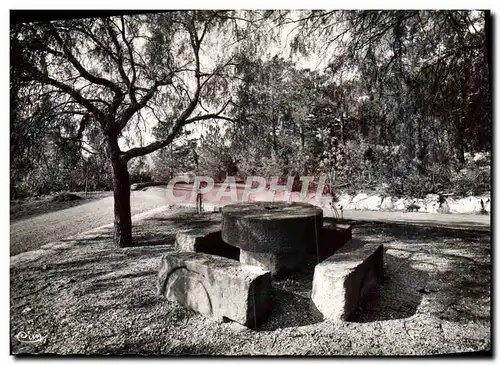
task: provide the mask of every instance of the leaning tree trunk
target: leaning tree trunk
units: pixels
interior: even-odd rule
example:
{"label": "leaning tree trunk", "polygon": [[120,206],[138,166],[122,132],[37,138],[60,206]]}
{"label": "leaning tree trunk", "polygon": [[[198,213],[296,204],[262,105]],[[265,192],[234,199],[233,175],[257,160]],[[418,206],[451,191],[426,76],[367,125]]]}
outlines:
{"label": "leaning tree trunk", "polygon": [[131,219],[130,196],[130,184],[129,173],[127,167],[127,162],[122,161],[119,157],[115,159],[112,159],[113,183],[114,199],[114,242],[119,247],[127,247],[132,245],[132,228]]}

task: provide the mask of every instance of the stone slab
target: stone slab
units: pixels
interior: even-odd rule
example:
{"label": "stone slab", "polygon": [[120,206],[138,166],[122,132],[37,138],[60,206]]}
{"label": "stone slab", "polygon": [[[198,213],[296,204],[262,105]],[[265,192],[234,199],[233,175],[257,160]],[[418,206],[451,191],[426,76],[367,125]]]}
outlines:
{"label": "stone slab", "polygon": [[208,225],[205,227],[200,227],[194,228],[186,232],[176,233],[175,247],[177,251],[200,252],[224,257],[236,260],[238,260],[240,253],[238,248],[227,244],[222,239],[221,235],[220,223]]}
{"label": "stone slab", "polygon": [[313,306],[327,319],[338,320],[347,320],[352,313],[362,304],[371,300],[377,295],[377,287],[383,277],[383,244],[364,243],[354,238],[334,254],[315,266],[311,298]]}
{"label": "stone slab", "polygon": [[187,252],[173,252],[162,256],[157,282],[158,293],[165,296],[168,300],[177,302],[186,307],[207,316],[220,320],[226,318],[252,328],[258,327],[269,313],[269,294],[271,282],[271,273],[256,266],[246,265],[234,260],[218,256],[201,253]]}
{"label": "stone slab", "polygon": [[308,248],[308,252],[317,256],[318,262],[322,261],[333,254],[342,247],[350,240],[352,239],[352,224],[334,222],[330,221],[325,221],[321,232],[320,233],[319,238],[315,244],[311,244]]}
{"label": "stone slab", "polygon": [[225,242],[246,251],[268,253],[299,252],[316,240],[323,225],[323,212],[321,208],[310,204],[294,202],[251,202],[227,205],[222,208],[222,237]]}
{"label": "stone slab", "polygon": [[273,253],[269,253],[251,252],[243,250],[240,250],[240,254],[239,261],[245,264],[258,266],[265,270],[270,271],[273,278],[282,278],[304,266],[307,257],[305,251],[301,252],[283,253],[279,254]]}

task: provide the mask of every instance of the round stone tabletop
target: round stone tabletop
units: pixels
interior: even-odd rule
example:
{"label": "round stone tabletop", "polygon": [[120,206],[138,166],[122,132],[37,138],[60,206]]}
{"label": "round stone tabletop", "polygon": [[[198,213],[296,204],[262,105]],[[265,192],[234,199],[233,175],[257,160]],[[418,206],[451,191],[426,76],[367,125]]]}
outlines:
{"label": "round stone tabletop", "polygon": [[227,205],[222,208],[222,237],[225,242],[246,251],[275,253],[286,252],[302,252],[304,248],[318,239],[320,230],[323,224],[323,212],[321,208],[307,203],[291,202],[252,202]]}

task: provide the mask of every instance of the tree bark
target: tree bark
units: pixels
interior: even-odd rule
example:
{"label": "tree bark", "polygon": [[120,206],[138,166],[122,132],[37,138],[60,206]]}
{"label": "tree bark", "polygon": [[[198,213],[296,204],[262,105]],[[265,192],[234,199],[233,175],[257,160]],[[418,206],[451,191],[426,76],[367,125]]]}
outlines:
{"label": "tree bark", "polygon": [[277,153],[277,143],[276,126],[273,118],[272,125],[272,139],[273,137],[272,143],[274,154],[275,156]]}
{"label": "tree bark", "polygon": [[132,246],[132,229],[131,218],[130,195],[130,179],[127,165],[129,160],[123,157],[123,152],[119,149],[118,138],[118,134],[117,130],[108,126],[113,126],[115,118],[109,118],[104,124],[103,128],[109,128],[106,130],[107,150],[108,157],[111,162],[113,186],[114,204],[114,242],[117,247],[128,247]]}
{"label": "tree bark", "polygon": [[114,243],[119,247],[128,247],[132,245],[132,228],[131,219],[130,196],[130,184],[129,173],[127,167],[127,163],[118,158],[114,158],[112,161],[113,183],[114,199]]}

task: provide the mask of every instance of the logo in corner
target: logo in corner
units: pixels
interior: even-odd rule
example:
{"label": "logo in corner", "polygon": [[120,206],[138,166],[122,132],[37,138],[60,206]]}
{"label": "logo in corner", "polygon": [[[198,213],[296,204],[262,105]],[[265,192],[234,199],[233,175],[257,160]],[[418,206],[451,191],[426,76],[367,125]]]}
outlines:
{"label": "logo in corner", "polygon": [[16,335],[14,336],[19,342],[24,343],[32,344],[41,342],[46,338],[39,334],[33,334],[29,332],[21,331]]}

